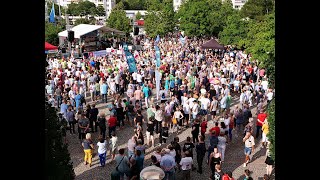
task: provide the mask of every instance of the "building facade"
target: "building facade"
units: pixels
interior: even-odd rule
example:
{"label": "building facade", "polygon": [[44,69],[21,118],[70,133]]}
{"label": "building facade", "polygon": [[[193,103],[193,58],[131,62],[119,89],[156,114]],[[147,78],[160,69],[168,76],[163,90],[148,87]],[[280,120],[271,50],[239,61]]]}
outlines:
{"label": "building facade", "polygon": [[173,5],[174,11],[178,11],[179,7],[186,1],[184,0],[173,0]]}
{"label": "building facade", "polygon": [[106,14],[106,19],[108,18],[112,10],[115,6],[116,5],[116,1],[114,0],[103,0],[103,6],[105,10]]}
{"label": "building facade", "polygon": [[240,10],[247,1],[248,0],[232,0],[233,8],[236,9]]}

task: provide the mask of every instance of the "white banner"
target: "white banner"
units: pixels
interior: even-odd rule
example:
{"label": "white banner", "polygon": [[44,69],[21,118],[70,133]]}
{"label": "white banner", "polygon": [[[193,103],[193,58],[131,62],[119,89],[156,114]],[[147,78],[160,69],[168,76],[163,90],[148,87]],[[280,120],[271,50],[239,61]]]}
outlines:
{"label": "white banner", "polygon": [[128,49],[131,50],[132,50],[132,46],[128,46]]}
{"label": "white banner", "polygon": [[109,53],[111,53],[111,48],[106,48],[106,52]]}

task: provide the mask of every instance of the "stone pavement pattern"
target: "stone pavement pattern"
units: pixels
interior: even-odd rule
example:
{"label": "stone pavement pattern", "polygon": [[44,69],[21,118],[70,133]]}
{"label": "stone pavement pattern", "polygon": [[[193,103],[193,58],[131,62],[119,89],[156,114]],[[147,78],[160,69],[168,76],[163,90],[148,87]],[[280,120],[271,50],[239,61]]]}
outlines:
{"label": "stone pavement pattern", "polygon": [[[265,157],[266,149],[261,147],[260,138],[255,140],[256,148],[251,162],[245,167],[243,167],[244,155],[244,145],[242,142],[242,135],[238,136],[236,132],[233,132],[233,140],[227,145],[225,155],[225,161],[222,165],[222,169],[224,172],[231,171],[235,180],[242,180],[244,177],[243,173],[246,168],[253,172],[251,176],[255,180],[264,179],[262,178],[266,171]],[[110,180],[110,174],[116,165],[115,161],[111,161],[111,156],[107,153],[107,161],[105,167],[99,167],[100,164],[96,145],[97,141],[98,132],[92,134],[93,139],[95,146],[94,156],[92,162],[92,168],[84,164],[84,153],[77,133],[72,135],[67,131],[67,139],[69,146],[69,150],[74,169],[76,176],[75,180]],[[127,153],[127,141],[133,134],[133,128],[126,124],[124,129],[115,131],[118,137],[118,142],[119,148],[125,148]],[[178,134],[174,133],[169,135],[168,142],[160,147],[165,147],[168,143],[172,141],[175,136],[178,136],[180,140],[180,144],[182,147],[186,139],[189,135],[191,138],[191,128],[188,128]],[[206,157],[203,163],[203,172],[201,175],[195,171],[191,171],[191,178],[208,180],[211,172],[210,167],[205,163]],[[150,156],[154,149],[150,147],[146,149],[145,166],[150,164]],[[106,107],[106,103],[98,103],[96,106],[100,112],[103,111],[108,115],[109,111]],[[235,96],[234,95],[233,100],[232,108],[237,104],[239,97]],[[183,180],[180,173],[176,172],[176,180]],[[255,123],[256,120],[256,108],[254,107],[252,111]],[[194,158],[193,162],[196,168],[197,167],[196,154],[194,151]],[[213,125],[212,121],[208,121],[208,129],[210,129]],[[155,135],[155,145],[159,142],[158,135]],[[146,111],[143,109],[143,116],[146,117]],[[87,97],[87,102],[89,102],[91,98]],[[144,132],[147,125],[143,125]],[[108,103],[110,102],[110,98],[108,96]],[[209,144],[206,138],[206,145]]]}

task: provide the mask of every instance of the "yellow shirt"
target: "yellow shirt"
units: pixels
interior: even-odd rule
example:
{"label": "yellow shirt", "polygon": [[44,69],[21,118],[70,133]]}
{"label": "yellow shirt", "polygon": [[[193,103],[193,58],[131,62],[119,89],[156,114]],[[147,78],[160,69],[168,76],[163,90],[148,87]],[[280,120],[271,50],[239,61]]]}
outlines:
{"label": "yellow shirt", "polygon": [[262,129],[262,130],[264,134],[268,134],[269,130],[269,125],[267,124],[263,124]]}

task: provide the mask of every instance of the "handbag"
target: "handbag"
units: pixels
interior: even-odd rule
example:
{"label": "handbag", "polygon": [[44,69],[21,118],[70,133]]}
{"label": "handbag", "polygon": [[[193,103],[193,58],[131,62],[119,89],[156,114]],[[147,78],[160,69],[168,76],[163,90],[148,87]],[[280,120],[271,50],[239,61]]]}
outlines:
{"label": "handbag", "polygon": [[175,116],[173,116],[172,121],[173,124],[177,124],[177,118],[176,120]]}

